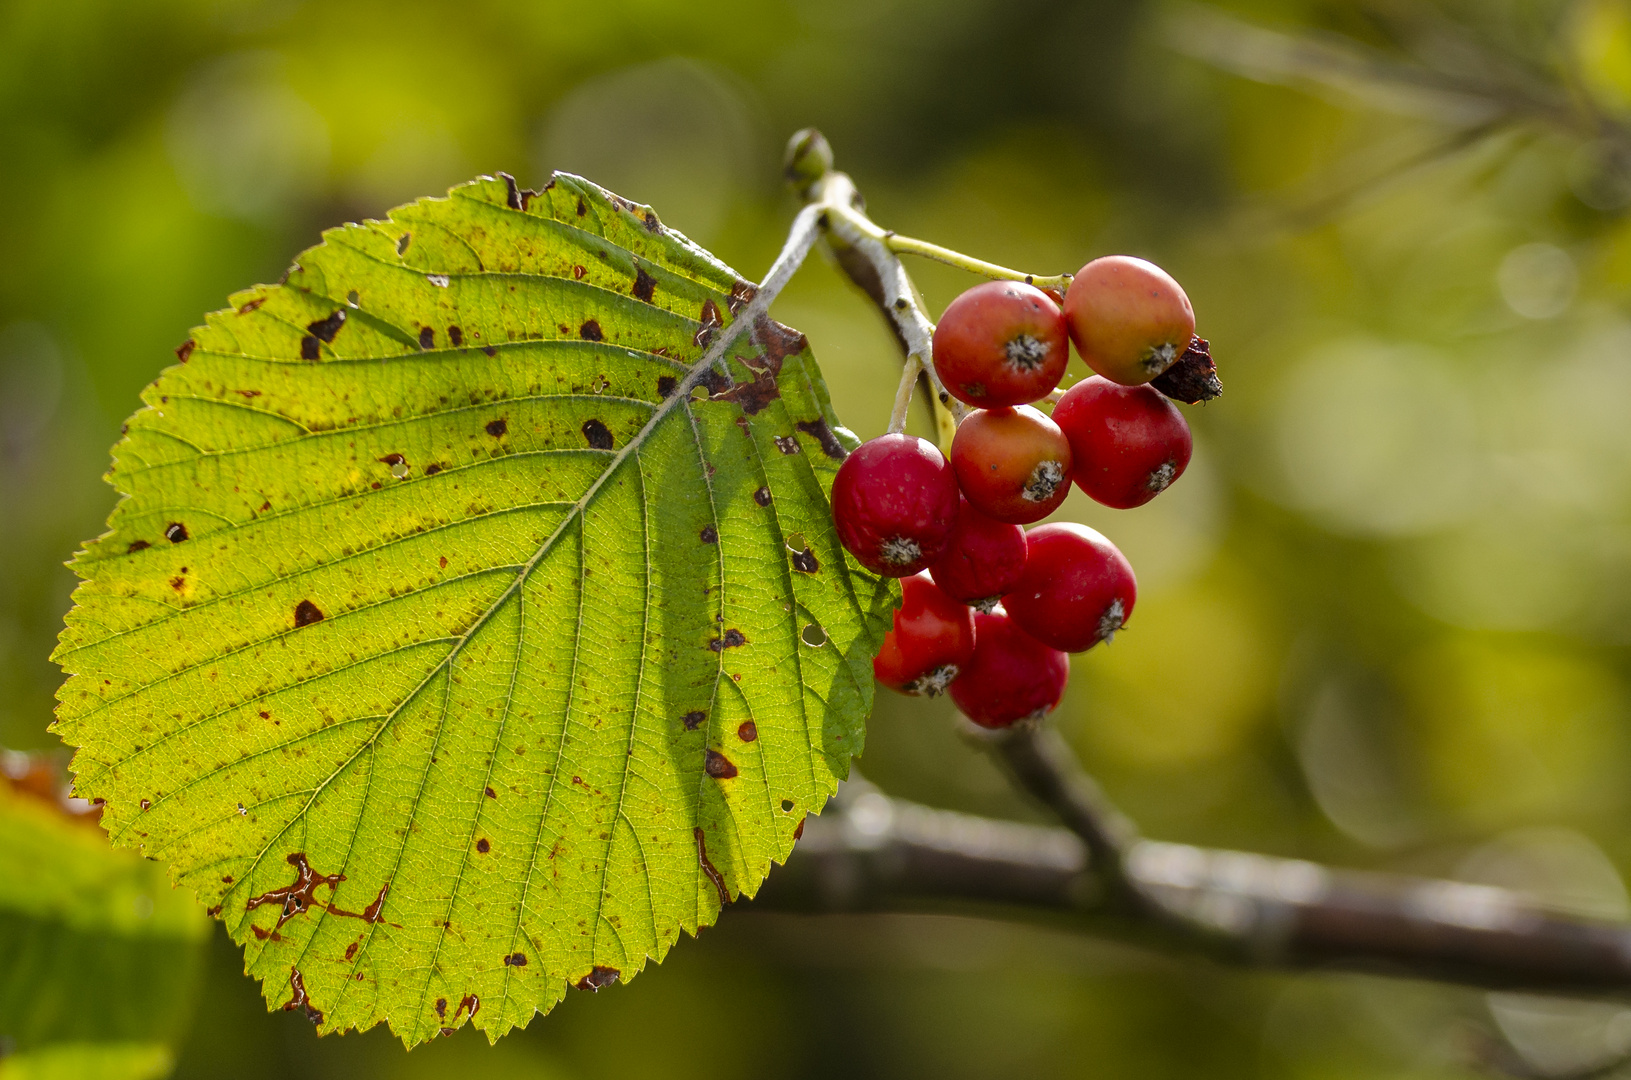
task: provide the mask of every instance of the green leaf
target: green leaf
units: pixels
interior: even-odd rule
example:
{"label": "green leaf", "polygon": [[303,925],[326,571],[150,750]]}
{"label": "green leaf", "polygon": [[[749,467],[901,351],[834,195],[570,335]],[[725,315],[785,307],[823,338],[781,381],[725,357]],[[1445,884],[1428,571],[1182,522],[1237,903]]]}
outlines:
{"label": "green leaf", "polygon": [[[494,1037],[565,996],[627,978],[715,917],[727,895],[752,894],[859,753],[873,689],[870,668],[899,590],[849,562],[832,529],[826,493],[853,436],[838,426],[804,337],[756,314],[755,288],[642,207],[559,173],[537,194],[489,177],[394,211],[389,220],[341,227],[300,257],[283,285],[245,291],[195,333],[131,419],[109,478],[126,497],[73,565],[84,579],[55,657],[68,672],[56,730],[75,746],[79,793],[104,799],[110,835],[164,861],[224,919],[273,1004],[300,1008],[326,1032],[387,1021],[410,1044],[471,1021]],[[700,365],[711,341],[723,364]]]}
{"label": "green leaf", "polygon": [[208,924],[191,895],[171,888],[161,868],[129,852],[110,849],[103,833],[87,820],[73,820],[40,799],[16,793],[0,779],[0,1041],[22,1052],[60,1042],[119,1040],[172,1040],[180,1035],[191,1013]]}

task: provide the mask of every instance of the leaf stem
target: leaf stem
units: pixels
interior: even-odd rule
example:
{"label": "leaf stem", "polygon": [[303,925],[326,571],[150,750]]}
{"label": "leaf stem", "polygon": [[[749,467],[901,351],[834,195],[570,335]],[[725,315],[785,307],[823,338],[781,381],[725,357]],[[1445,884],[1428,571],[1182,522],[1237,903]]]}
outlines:
{"label": "leaf stem", "polygon": [[958,268],[989,279],[1020,281],[1044,289],[1067,290],[1073,278],[1072,274],[1038,275],[1027,273],[975,258],[949,248],[880,228],[865,215],[851,208],[838,208],[837,212],[852,221],[856,227],[882,243],[889,251],[898,254],[912,254]]}

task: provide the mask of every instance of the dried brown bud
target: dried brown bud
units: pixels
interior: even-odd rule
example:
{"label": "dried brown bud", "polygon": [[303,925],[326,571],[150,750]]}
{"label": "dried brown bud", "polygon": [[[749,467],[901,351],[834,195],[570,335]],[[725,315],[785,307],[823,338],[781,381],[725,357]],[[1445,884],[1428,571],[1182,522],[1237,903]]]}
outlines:
{"label": "dried brown bud", "polygon": [[1196,404],[1214,399],[1222,394],[1222,387],[1210,353],[1208,341],[1195,336],[1181,356],[1163,373],[1149,383],[1168,397],[1190,404]]}

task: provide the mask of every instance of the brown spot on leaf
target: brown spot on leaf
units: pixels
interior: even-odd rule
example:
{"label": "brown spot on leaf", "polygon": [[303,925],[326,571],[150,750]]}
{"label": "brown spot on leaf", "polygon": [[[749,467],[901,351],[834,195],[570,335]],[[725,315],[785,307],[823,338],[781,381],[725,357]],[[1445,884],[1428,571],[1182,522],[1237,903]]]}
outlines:
{"label": "brown spot on leaf", "polygon": [[599,342],[604,340],[602,329],[597,320],[588,319],[579,327],[579,335],[581,339],[589,341]]}
{"label": "brown spot on leaf", "polygon": [[497,355],[497,348],[491,345],[487,345],[482,347],[482,352],[489,357],[493,357]]}
{"label": "brown spot on leaf", "polygon": [[506,966],[519,967],[524,967],[527,963],[527,958],[524,953],[518,952],[505,956],[504,963]]}
{"label": "brown spot on leaf", "polygon": [[418,336],[418,342],[420,350],[428,350],[434,347],[435,337],[434,329],[429,326],[421,326]]}
{"label": "brown spot on leaf", "polygon": [[737,403],[746,415],[755,415],[780,396],[775,374],[769,368],[759,368],[749,365],[754,375],[753,380],[738,383],[723,392],[714,394],[713,400]]}
{"label": "brown spot on leaf", "polygon": [[722,907],[730,902],[730,896],[723,877],[707,856],[704,830],[697,825],[693,830],[698,856],[700,869],[710,880],[717,890]]}
{"label": "brown spot on leaf", "polygon": [[480,838],[475,845],[477,851],[484,854],[489,852],[491,846],[489,840],[485,838]]}
{"label": "brown spot on leaf", "polygon": [[773,440],[779,451],[785,455],[794,455],[800,453],[799,444],[795,436],[775,436]]}
{"label": "brown spot on leaf", "polygon": [[283,1006],[283,1011],[292,1011],[298,1008],[303,1009],[308,1020],[315,1025],[321,1025],[325,1015],[313,1005],[308,999],[301,975],[297,968],[291,967],[290,983],[293,994],[290,1001]]}
{"label": "brown spot on leaf", "polygon": [[726,630],[721,638],[710,639],[709,647],[712,651],[720,652],[727,648],[740,647],[746,644],[747,640],[740,630],[733,628]]}
{"label": "brown spot on leaf", "polygon": [[739,313],[741,309],[753,300],[757,293],[757,287],[748,282],[738,279],[733,284],[727,299],[727,307],[733,316]]}
{"label": "brown spot on leaf", "polygon": [[620,974],[619,970],[608,966],[596,965],[584,976],[574,984],[575,988],[580,990],[595,991],[603,987],[611,985],[619,981]]}
{"label": "brown spot on leaf", "polygon": [[463,333],[461,328],[455,324],[447,328],[447,333],[451,344],[455,347],[461,347],[463,344]]}
{"label": "brown spot on leaf", "polygon": [[485,430],[488,435],[495,437],[500,437],[507,433],[507,418],[499,418],[488,422],[485,426]]}
{"label": "brown spot on leaf", "polygon": [[717,305],[713,299],[709,298],[703,304],[700,314],[700,325],[693,338],[695,346],[706,348],[711,341],[715,333],[723,324],[723,318]]}
{"label": "brown spot on leaf", "polygon": [[264,296],[251,299],[236,309],[236,314],[242,316],[250,313],[260,308],[264,303],[266,298]]}
{"label": "brown spot on leaf", "polygon": [[195,342],[189,338],[176,348],[175,353],[181,363],[186,363],[190,357],[195,347]]}
{"label": "brown spot on leaf", "polygon": [[772,497],[768,487],[762,486],[754,492],[753,498],[760,507],[768,507],[772,501]]}
{"label": "brown spot on leaf", "polygon": [[345,954],[345,958],[348,962],[353,959],[358,951],[359,943],[354,941],[348,945]]}
{"label": "brown spot on leaf", "polygon": [[702,711],[698,710],[694,710],[685,714],[682,718],[682,723],[687,731],[696,730],[706,719],[706,714]]}
{"label": "brown spot on leaf", "polygon": [[648,210],[644,216],[644,224],[647,231],[654,233],[661,231],[660,221],[654,213]]}
{"label": "brown spot on leaf", "polygon": [[581,196],[577,199],[576,214],[581,217],[585,215],[587,211],[587,208],[585,202]]}
{"label": "brown spot on leaf", "polygon": [[586,268],[580,264],[575,264],[572,270],[573,276],[575,280],[581,280],[586,274]]}
{"label": "brown spot on leaf", "polygon": [[831,430],[825,419],[819,418],[812,421],[800,421],[795,424],[796,428],[817,440],[826,456],[835,460],[844,460],[847,456],[847,452]]}
{"label": "brown spot on leaf", "polygon": [[493,788],[489,786],[484,789],[484,792],[487,798],[496,799],[497,797],[496,793]]}
{"label": "brown spot on leaf", "polygon": [[792,564],[795,569],[805,574],[813,574],[819,571],[820,567],[819,561],[810,548],[806,547],[803,551],[794,553],[792,557]]}
{"label": "brown spot on leaf", "polygon": [[331,343],[346,321],[347,315],[345,308],[335,309],[327,318],[308,323],[307,332],[325,343]]}
{"label": "brown spot on leaf", "polygon": [[[327,905],[327,909],[330,914],[343,917],[359,918],[366,923],[373,924],[384,922],[382,914],[384,903],[388,894],[389,881],[382,884],[374,900],[361,913],[353,912],[338,908],[331,902]],[[394,926],[398,924],[387,924]]]}
{"label": "brown spot on leaf", "polygon": [[295,627],[300,628],[321,621],[325,618],[325,614],[309,599],[304,599],[296,605],[294,613]]}
{"label": "brown spot on leaf", "polygon": [[678,380],[672,376],[660,376],[657,381],[657,388],[660,398],[665,399],[669,397],[676,391],[678,384]]}
{"label": "brown spot on leaf", "polygon": [[718,542],[718,536],[717,529],[712,525],[707,525],[702,528],[699,535],[700,540],[704,543],[710,544],[714,544]]}
{"label": "brown spot on leaf", "polygon": [[190,538],[188,531],[182,523],[176,522],[169,523],[165,530],[165,536],[172,543],[180,543],[186,541]]}
{"label": "brown spot on leaf", "polygon": [[439,1018],[445,1018],[446,1014],[447,1002],[445,998],[438,998],[434,1006],[436,1012]]}
{"label": "brown spot on leaf", "polygon": [[756,741],[758,737],[756,723],[750,719],[739,725],[738,731],[738,736],[744,742],[750,743]]}
{"label": "brown spot on leaf", "polygon": [[506,204],[510,209],[524,211],[529,208],[531,198],[539,193],[534,191],[520,188],[514,177],[507,173],[500,171],[499,176],[506,185]]}
{"label": "brown spot on leaf", "polygon": [[654,300],[654,292],[656,285],[656,279],[643,268],[637,268],[637,273],[635,281],[632,287],[632,293],[636,298],[651,304]]}
{"label": "brown spot on leaf", "polygon": [[591,418],[583,423],[581,431],[590,447],[599,450],[610,450],[614,448],[614,440],[612,434],[605,424],[599,419]]}
{"label": "brown spot on leaf", "polygon": [[343,874],[319,875],[313,870],[305,854],[300,851],[287,856],[285,861],[296,868],[296,879],[290,885],[271,890],[246,902],[246,911],[265,905],[276,905],[279,909],[279,916],[275,929],[280,929],[290,919],[297,915],[306,913],[315,902],[315,890],[322,885],[327,885],[331,890],[346,879]]}
{"label": "brown spot on leaf", "polygon": [[127,553],[132,554],[148,548],[151,546],[149,542],[138,539],[130,543],[127,548]]}
{"label": "brown spot on leaf", "polygon": [[426,476],[434,475],[443,470],[443,466],[436,463],[432,463],[425,468],[424,472]]}
{"label": "brown spot on leaf", "polygon": [[307,335],[301,338],[301,359],[309,361],[315,361],[321,358],[321,343],[315,336]]}

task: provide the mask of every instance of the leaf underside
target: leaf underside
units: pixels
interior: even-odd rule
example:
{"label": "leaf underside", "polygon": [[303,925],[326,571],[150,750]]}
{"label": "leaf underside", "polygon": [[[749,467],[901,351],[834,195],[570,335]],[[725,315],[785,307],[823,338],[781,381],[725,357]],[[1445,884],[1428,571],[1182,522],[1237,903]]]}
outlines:
{"label": "leaf underside", "polygon": [[739,894],[752,895],[859,753],[873,689],[870,667],[899,591],[848,560],[833,532],[826,494],[853,437],[838,426],[805,338],[761,316],[688,395],[686,376],[753,297],[754,288],[643,207],[560,173],[539,193],[490,177],[393,211],[388,220],[339,227],[300,257],[283,284],[246,290],[196,332],[145,395],[115,451],[110,481],[126,497],[72,565],[83,578],[55,657],[68,673],[55,729],[74,746],[78,794],[103,801],[109,834],[162,860],[228,927],[273,1005],[302,1009],[324,1031],[388,1024],[410,1045],[470,1022],[495,1037],[579,989],[627,979]]}

